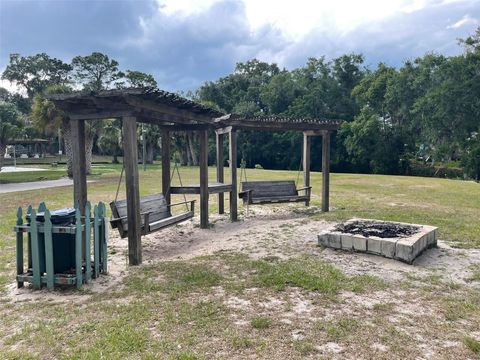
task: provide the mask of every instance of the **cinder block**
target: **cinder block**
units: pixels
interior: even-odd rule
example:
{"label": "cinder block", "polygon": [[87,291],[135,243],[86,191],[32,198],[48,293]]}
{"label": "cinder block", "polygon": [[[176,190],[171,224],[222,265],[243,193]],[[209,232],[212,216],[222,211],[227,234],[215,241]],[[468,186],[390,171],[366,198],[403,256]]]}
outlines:
{"label": "cinder block", "polygon": [[354,237],[350,235],[341,234],[341,239],[342,249],[352,251],[353,249],[353,243]]}
{"label": "cinder block", "polygon": [[334,234],[329,234],[329,246],[333,248],[340,249],[342,248],[341,236],[340,234],[336,234],[332,233]]}
{"label": "cinder block", "polygon": [[355,251],[366,252],[367,250],[367,239],[363,237],[353,237],[353,248]]}
{"label": "cinder block", "polygon": [[373,237],[369,237],[367,241],[367,252],[374,254],[380,255],[381,253],[381,244],[382,246],[383,239]]}
{"label": "cinder block", "polygon": [[395,252],[396,244],[397,240],[387,239],[382,239],[381,248],[381,255],[382,255],[388,258],[395,258]]}
{"label": "cinder block", "polygon": [[328,247],[329,246],[328,242],[328,238],[329,234],[327,233],[322,233],[318,235],[318,244],[322,246]]}
{"label": "cinder block", "polygon": [[410,264],[412,263],[415,257],[413,251],[413,247],[411,243],[411,242],[405,240],[405,239],[401,239],[397,241],[395,251],[395,259],[397,259],[406,262]]}

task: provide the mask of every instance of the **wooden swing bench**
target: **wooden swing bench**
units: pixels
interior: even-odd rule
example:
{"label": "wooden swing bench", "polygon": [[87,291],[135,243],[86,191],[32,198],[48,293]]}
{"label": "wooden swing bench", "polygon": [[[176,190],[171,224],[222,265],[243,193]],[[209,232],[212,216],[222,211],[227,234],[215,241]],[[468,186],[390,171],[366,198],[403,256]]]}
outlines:
{"label": "wooden swing bench", "polygon": [[[267,204],[293,202],[303,202],[307,205],[310,201],[311,187],[305,187],[297,189],[294,181],[250,181],[250,182],[241,182],[241,191],[239,192],[239,196],[243,201],[244,204],[252,205],[257,204]],[[303,192],[305,193],[299,196],[299,192]]]}
{"label": "wooden swing bench", "polygon": [[[155,194],[140,198],[141,230],[143,235],[148,234],[193,218],[194,214],[194,206],[195,200],[187,201],[171,204],[167,204],[164,194]],[[119,200],[110,202],[110,207],[112,211],[112,217],[110,221],[112,228],[118,228],[121,238],[125,238],[128,234],[127,208],[127,204],[126,200]],[[178,215],[172,215],[171,210],[172,206],[187,204],[187,211]],[[188,208],[188,203],[191,206]]]}

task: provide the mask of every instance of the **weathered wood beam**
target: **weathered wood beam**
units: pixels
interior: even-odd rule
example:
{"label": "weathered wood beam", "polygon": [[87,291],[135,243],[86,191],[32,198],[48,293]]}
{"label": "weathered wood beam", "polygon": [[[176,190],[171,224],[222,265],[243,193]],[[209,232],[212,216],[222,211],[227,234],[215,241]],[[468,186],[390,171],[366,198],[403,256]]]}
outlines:
{"label": "weathered wood beam", "polygon": [[193,112],[186,110],[176,108],[165,104],[161,104],[135,97],[127,96],[125,99],[127,103],[139,109],[143,109],[174,116],[179,116],[186,119],[193,120],[201,122],[213,122],[212,118],[208,116],[197,114]]}
{"label": "weathered wood beam", "polygon": [[249,130],[272,131],[302,131],[327,130],[331,131],[338,130],[339,126],[338,124],[332,124],[324,123],[326,124],[304,123],[299,123],[277,122],[279,123],[271,122],[257,122],[245,120],[230,120],[224,124],[227,125],[232,126],[235,128],[241,130]]}
{"label": "weathered wood beam", "polygon": [[161,151],[162,173],[162,192],[168,204],[172,203],[171,202],[171,195],[169,190],[171,185],[170,170],[170,157],[171,143],[170,134],[168,130],[162,130],[161,135]]}
{"label": "weathered wood beam", "polygon": [[322,212],[329,212],[329,196],[330,174],[330,131],[325,131],[323,135],[322,146]]}
{"label": "weathered wood beam", "polygon": [[[224,134],[222,133],[216,133],[216,160],[217,182],[222,183],[224,182],[224,156],[223,152]],[[224,214],[224,194],[219,192],[218,197],[218,214]]]}
{"label": "weathered wood beam", "polygon": [[229,134],[229,150],[230,170],[231,182],[232,190],[230,194],[230,215],[231,221],[237,221],[238,219],[237,184],[237,134],[236,130],[232,130]]}
{"label": "weathered wood beam", "polygon": [[232,126],[229,126],[225,127],[219,128],[215,130],[216,134],[220,135],[223,134],[227,134],[231,132],[232,130]]}
{"label": "weathered wood beam", "polygon": [[208,181],[208,131],[204,130],[199,131],[200,145],[200,157],[199,161],[200,171],[200,226],[203,230],[208,228],[208,202],[209,198]]}
{"label": "weathered wood beam", "polygon": [[98,112],[98,111],[89,113],[85,112],[83,113],[69,112],[68,110],[68,115],[71,120],[99,120],[113,118],[121,118],[135,115],[133,111],[110,111],[106,110]]}
{"label": "weathered wood beam", "polygon": [[76,121],[70,121],[72,138],[72,152],[73,156],[72,161],[73,178],[74,186],[74,204],[78,204],[83,215],[85,209],[85,205],[87,201],[87,184],[86,177],[85,130],[85,120],[78,120]]}
{"label": "weathered wood beam", "polygon": [[125,175],[127,210],[128,234],[128,252],[130,265],[138,265],[142,263],[141,230],[140,198],[139,195],[139,182],[138,165],[136,117],[123,117],[123,140]]}
{"label": "weathered wood beam", "polygon": [[[305,133],[303,135],[303,173],[304,187],[309,187],[310,185],[310,155],[311,141],[311,137]],[[306,206],[309,206],[310,201],[308,200],[304,202]],[[311,189],[307,191],[311,191]]]}

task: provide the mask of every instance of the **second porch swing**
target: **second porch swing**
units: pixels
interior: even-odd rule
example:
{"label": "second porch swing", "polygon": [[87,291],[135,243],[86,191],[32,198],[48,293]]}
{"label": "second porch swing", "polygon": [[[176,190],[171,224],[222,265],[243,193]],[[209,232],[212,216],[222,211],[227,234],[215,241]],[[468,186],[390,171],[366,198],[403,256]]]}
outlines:
{"label": "second porch swing", "polygon": [[[301,157],[296,181],[290,180],[256,181],[247,181],[245,160],[242,159],[241,164],[240,181],[241,187],[239,193],[239,198],[242,199],[245,205],[256,205],[293,202],[304,202],[308,206],[311,194],[311,186],[297,188],[301,167],[303,162]],[[245,180],[246,181],[242,181],[242,174]]]}

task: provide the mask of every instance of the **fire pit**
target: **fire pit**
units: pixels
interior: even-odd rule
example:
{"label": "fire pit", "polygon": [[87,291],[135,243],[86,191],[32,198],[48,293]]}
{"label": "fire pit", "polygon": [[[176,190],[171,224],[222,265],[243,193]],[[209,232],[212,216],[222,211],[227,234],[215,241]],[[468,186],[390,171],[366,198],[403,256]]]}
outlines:
{"label": "fire pit", "polygon": [[319,244],[331,248],[370,253],[399,260],[411,264],[425,249],[436,246],[436,232],[437,228],[432,226],[363,219],[352,219],[346,222],[336,225],[318,235]]}

